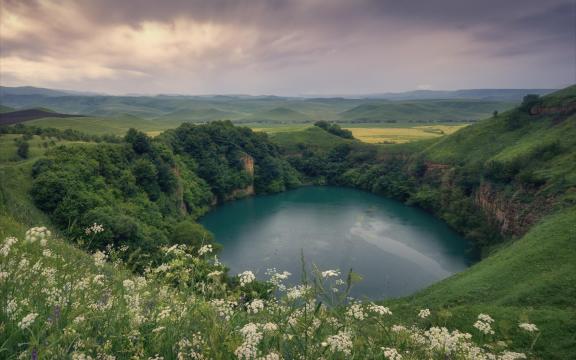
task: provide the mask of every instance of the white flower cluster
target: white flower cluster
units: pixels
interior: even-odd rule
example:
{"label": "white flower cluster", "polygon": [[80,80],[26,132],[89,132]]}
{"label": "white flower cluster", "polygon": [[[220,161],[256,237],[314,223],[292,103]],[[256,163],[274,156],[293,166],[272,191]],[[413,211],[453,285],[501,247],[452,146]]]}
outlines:
{"label": "white flower cluster", "polygon": [[431,313],[429,309],[427,308],[425,309],[420,310],[418,316],[423,319],[427,318]]}
{"label": "white flower cluster", "polygon": [[264,309],[264,301],[260,299],[256,299],[247,304],[247,309],[248,313],[255,314],[259,312]]}
{"label": "white flower cluster", "polygon": [[536,325],[529,323],[520,323],[519,326],[522,329],[528,332],[534,332],[538,331],[538,329]]}
{"label": "white flower cluster", "polygon": [[384,355],[384,357],[389,360],[401,360],[402,358],[401,354],[394,348],[384,347],[382,348]]}
{"label": "white flower cluster", "polygon": [[248,284],[253,282],[255,280],[255,276],[252,271],[245,271],[239,274],[238,275],[238,276],[240,280],[240,286],[243,287]]}
{"label": "white flower cluster", "polygon": [[333,352],[341,352],[346,355],[351,355],[351,351],[353,345],[350,332],[345,331],[341,331],[337,334],[328,337],[325,342],[322,343],[323,346],[327,346]]}
{"label": "white flower cluster", "polygon": [[280,290],[282,291],[287,290],[285,286],[282,282],[288,278],[291,274],[291,273],[287,271],[279,272],[278,273],[276,269],[267,269],[266,274],[270,276],[270,278],[269,282],[275,286]]}
{"label": "white flower cluster", "polygon": [[335,277],[339,277],[340,275],[340,271],[338,270],[327,270],[320,273],[323,278]]}
{"label": "white flower cluster", "polygon": [[494,321],[489,315],[483,314],[479,314],[478,316],[478,320],[475,322],[473,326],[477,329],[484,334],[488,335],[493,334],[495,333],[491,326],[492,322]]}
{"label": "white flower cluster", "polygon": [[93,223],[93,224],[86,228],[85,230],[85,234],[88,235],[94,234],[95,235],[104,231],[104,229],[103,225],[95,223]]}
{"label": "white flower cluster", "polygon": [[51,236],[51,232],[45,227],[33,227],[26,231],[25,238],[27,242],[33,243],[37,241],[40,241],[42,246],[46,246],[47,239]]}
{"label": "white flower cluster", "polygon": [[26,329],[30,327],[34,322],[38,315],[37,313],[31,313],[27,315],[18,323],[18,327],[21,329]]}
{"label": "white flower cluster", "polygon": [[366,318],[366,314],[364,311],[361,303],[354,303],[347,308],[346,315],[350,318],[352,318],[358,320],[363,320]]}
{"label": "white flower cluster", "polygon": [[382,305],[377,305],[373,303],[372,303],[368,305],[368,310],[374,313],[381,315],[392,315],[392,313],[388,307],[380,306]]}
{"label": "white flower cluster", "polygon": [[291,300],[295,300],[302,297],[306,296],[306,295],[311,289],[312,288],[308,285],[297,285],[288,289],[286,294],[288,299]]}
{"label": "white flower cluster", "polygon": [[257,359],[258,351],[257,347],[264,335],[259,331],[257,324],[249,323],[244,325],[240,332],[243,337],[243,342],[234,352],[235,356],[239,359]]}
{"label": "white flower cluster", "polygon": [[232,301],[228,301],[223,299],[214,299],[209,302],[221,318],[223,318],[228,321],[229,321],[234,312],[234,309],[237,305],[237,303]]}
{"label": "white flower cluster", "polygon": [[2,245],[2,246],[0,249],[0,255],[1,255],[5,257],[10,253],[10,248],[18,242],[18,239],[14,237],[7,237]]}
{"label": "white flower cluster", "polygon": [[103,252],[99,250],[98,249],[93,255],[94,262],[97,267],[101,267],[104,266],[107,260],[108,256]]}
{"label": "white flower cluster", "polygon": [[208,254],[213,252],[213,248],[211,244],[207,244],[209,245],[205,245],[201,246],[199,250],[198,251],[198,255],[200,256],[204,256],[202,255]]}

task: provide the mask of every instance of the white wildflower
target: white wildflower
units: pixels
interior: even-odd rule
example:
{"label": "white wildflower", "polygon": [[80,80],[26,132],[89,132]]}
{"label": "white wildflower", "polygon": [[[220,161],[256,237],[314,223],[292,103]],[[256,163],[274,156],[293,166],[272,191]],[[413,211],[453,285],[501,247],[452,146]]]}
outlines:
{"label": "white wildflower", "polygon": [[248,314],[249,313],[255,314],[257,313],[264,309],[264,302],[260,299],[255,299],[247,305]]}
{"label": "white wildflower", "polygon": [[6,238],[1,248],[0,249],[0,255],[7,257],[9,253],[12,246],[16,244],[18,241],[18,239],[14,237],[10,237]]}
{"label": "white wildflower", "polygon": [[31,313],[27,315],[18,323],[18,327],[23,330],[31,326],[34,322],[38,315],[37,313]]}
{"label": "white wildflower", "polygon": [[494,322],[494,320],[491,316],[482,313],[478,315],[478,320],[485,322],[490,323]]}
{"label": "white wildflower", "polygon": [[85,229],[85,234],[88,235],[95,234],[93,235],[100,233],[104,231],[104,229],[103,225],[95,223],[93,223],[93,224]]}
{"label": "white wildflower", "polygon": [[245,271],[241,273],[238,276],[240,280],[240,286],[243,287],[248,284],[254,281],[255,280],[255,276],[252,271]]}
{"label": "white wildflower", "polygon": [[213,249],[212,245],[208,244],[209,245],[204,245],[198,250],[198,254],[201,256],[205,255],[206,254],[212,253]]}
{"label": "white wildflower", "polygon": [[368,305],[368,310],[372,312],[376,313],[380,315],[392,315],[392,313],[388,307],[386,307],[372,303]]}
{"label": "white wildflower", "polygon": [[495,333],[494,330],[492,330],[490,323],[481,321],[482,320],[477,320],[474,324],[473,326],[481,332],[487,335],[489,334],[493,334]]}
{"label": "white wildflower", "polygon": [[424,309],[420,310],[418,316],[423,319],[427,318],[431,314],[430,310],[426,308],[427,309]]}
{"label": "white wildflower", "polygon": [[365,312],[363,310],[362,304],[358,303],[354,303],[347,309],[346,314],[348,317],[353,318],[359,320],[364,320],[366,316]]}
{"label": "white wildflower", "polygon": [[96,266],[101,267],[106,263],[108,256],[103,252],[99,250],[93,254],[93,256],[94,262]]}
{"label": "white wildflower", "polygon": [[329,348],[332,352],[341,352],[346,355],[350,355],[353,343],[352,342],[350,333],[345,331],[340,331],[338,334],[330,336],[326,339],[325,343]]}
{"label": "white wildflower", "polygon": [[326,270],[321,273],[321,276],[324,278],[335,277],[339,277],[340,275],[340,271],[336,270]]}
{"label": "white wildflower", "polygon": [[402,358],[401,354],[394,348],[390,348],[384,347],[382,349],[384,353],[384,357],[387,359],[392,360],[401,360]]}

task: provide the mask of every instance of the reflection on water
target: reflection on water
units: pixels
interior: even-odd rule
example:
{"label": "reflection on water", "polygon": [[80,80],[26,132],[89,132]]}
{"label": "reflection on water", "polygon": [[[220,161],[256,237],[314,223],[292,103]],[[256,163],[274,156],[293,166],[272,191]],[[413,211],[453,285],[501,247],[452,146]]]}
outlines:
{"label": "reflection on water", "polygon": [[217,208],[201,219],[202,223],[215,234],[217,241],[225,245],[220,257],[233,273],[254,270],[259,278],[265,279],[266,268],[291,271],[295,283],[300,277],[300,253],[304,252],[307,263],[312,263],[323,269],[339,269],[344,272],[351,268],[363,276],[363,281],[353,288],[352,295],[359,297],[382,298],[409,294],[469,266],[472,260],[466,253],[468,243],[451,230],[442,222],[420,210],[364,192],[351,189],[334,187],[308,187],[276,195],[256,197],[229,203]]}

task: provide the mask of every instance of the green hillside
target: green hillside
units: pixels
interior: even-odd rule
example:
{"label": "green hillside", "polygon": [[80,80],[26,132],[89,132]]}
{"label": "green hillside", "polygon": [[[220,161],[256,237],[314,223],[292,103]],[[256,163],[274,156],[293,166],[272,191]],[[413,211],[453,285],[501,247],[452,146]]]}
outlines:
{"label": "green hillside", "polygon": [[491,101],[469,100],[422,100],[418,101],[385,101],[360,105],[356,107],[339,114],[341,122],[362,123],[411,122],[468,122],[488,117],[495,111],[503,111],[512,107],[513,103]]}
{"label": "green hillside", "polygon": [[235,122],[242,123],[308,123],[312,121],[312,119],[306,115],[297,111],[288,108],[282,107],[279,107],[266,111],[258,112],[240,119]]}

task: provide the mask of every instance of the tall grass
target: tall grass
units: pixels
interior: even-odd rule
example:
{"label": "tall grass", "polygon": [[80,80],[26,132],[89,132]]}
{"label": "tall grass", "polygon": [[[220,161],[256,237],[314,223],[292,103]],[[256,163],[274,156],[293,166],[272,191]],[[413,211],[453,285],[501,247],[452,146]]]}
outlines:
{"label": "tall grass", "polygon": [[[299,285],[287,288],[283,283],[291,274],[271,269],[267,283],[257,283],[249,269],[231,281],[224,275],[225,268],[207,246],[196,248],[178,245],[163,249],[163,263],[136,275],[127,270],[122,260],[126,248],[109,248],[92,256],[52,236],[46,228],[35,228],[28,231],[25,237],[4,239],[0,248],[0,357],[7,359],[27,358],[38,359],[361,359],[520,359],[530,357],[530,346],[521,353],[509,351],[521,343],[537,341],[539,332],[535,326],[518,323],[512,334],[503,338],[494,325],[498,321],[487,314],[476,314],[469,320],[475,330],[471,333],[445,327],[442,314],[434,309],[422,309],[407,317],[397,318],[394,308],[351,299],[348,292],[356,277],[351,272],[344,276],[337,270],[315,270],[303,277]],[[98,236],[100,227],[87,228],[85,243]]]}

